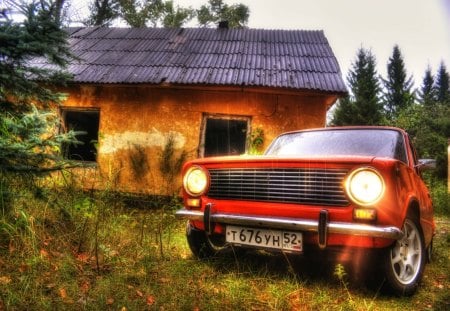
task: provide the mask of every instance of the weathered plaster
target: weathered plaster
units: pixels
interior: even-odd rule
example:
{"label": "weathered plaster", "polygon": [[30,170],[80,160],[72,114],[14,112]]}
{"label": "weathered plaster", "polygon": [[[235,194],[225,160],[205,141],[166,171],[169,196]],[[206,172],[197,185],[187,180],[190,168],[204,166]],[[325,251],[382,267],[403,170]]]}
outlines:
{"label": "weathered plaster", "polygon": [[132,131],[127,131],[120,133],[110,134],[104,133],[100,139],[99,153],[104,154],[116,153],[118,151],[122,149],[130,149],[134,144],[143,148],[154,147],[158,147],[163,148],[166,144],[170,136],[174,139],[174,149],[182,149],[185,145],[186,141],[185,137],[181,132],[171,131],[164,133],[159,131],[155,128],[152,128],[149,132]]}
{"label": "weathered plaster", "polygon": [[[325,126],[327,107],[337,99],[336,95],[317,93],[259,91],[261,90],[202,87],[190,88],[162,87],[139,85],[134,86],[116,85],[76,85],[66,91],[70,94],[63,107],[92,108],[98,109],[100,113],[99,136],[99,146],[96,169],[81,174],[83,186],[100,189],[111,187],[118,190],[142,193],[168,193],[169,189],[175,189],[181,185],[180,176],[174,178],[170,187],[159,171],[160,156],[169,136],[174,138],[176,154],[186,153],[188,159],[196,158],[201,147],[202,121],[205,115],[216,115],[248,118],[250,122],[250,130],[258,128],[264,129],[264,144],[261,149],[266,148],[274,138],[283,132],[315,127]],[[144,152],[141,161],[146,165],[145,175],[136,174],[132,159],[137,147]]]}

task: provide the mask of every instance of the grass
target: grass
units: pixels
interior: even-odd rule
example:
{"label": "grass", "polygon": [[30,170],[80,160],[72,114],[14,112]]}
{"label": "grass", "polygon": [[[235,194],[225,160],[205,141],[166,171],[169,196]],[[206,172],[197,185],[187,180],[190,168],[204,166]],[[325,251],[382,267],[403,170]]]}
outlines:
{"label": "grass", "polygon": [[172,214],[177,207],[176,202],[160,202],[160,209],[135,208],[108,193],[85,194],[63,190],[46,192],[37,199],[29,192],[23,191],[14,201],[9,213],[0,219],[0,310],[446,310],[450,309],[450,217],[438,216],[434,260],[426,269],[423,283],[414,297],[400,298],[386,295],[353,279],[346,267],[332,266],[328,269],[304,267],[302,259],[262,252],[231,253],[210,261],[197,261],[191,255],[184,238],[184,222],[175,220]]}

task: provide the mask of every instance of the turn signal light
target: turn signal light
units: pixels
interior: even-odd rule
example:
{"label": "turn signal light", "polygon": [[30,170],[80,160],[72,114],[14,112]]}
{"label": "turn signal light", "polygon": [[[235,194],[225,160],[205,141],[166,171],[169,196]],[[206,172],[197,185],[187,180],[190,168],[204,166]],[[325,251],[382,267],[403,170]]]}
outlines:
{"label": "turn signal light", "polygon": [[372,221],[376,219],[376,210],[372,209],[354,209],[354,218],[360,220]]}
{"label": "turn signal light", "polygon": [[188,198],[186,201],[186,205],[190,207],[200,207],[200,199],[196,198]]}

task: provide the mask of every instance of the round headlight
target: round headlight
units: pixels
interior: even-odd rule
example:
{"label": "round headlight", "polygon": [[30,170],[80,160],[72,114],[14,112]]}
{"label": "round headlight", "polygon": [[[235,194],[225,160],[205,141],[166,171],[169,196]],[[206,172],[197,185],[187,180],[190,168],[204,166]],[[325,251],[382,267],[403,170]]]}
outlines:
{"label": "round headlight", "polygon": [[356,170],[351,173],[347,180],[346,185],[347,192],[350,198],[356,203],[363,206],[371,205],[376,203],[382,196],[385,188],[383,179],[379,173],[375,170],[371,168],[361,168]]}
{"label": "round headlight", "polygon": [[184,176],[183,181],[184,188],[189,195],[194,196],[199,196],[203,194],[206,190],[208,186],[208,174],[203,168],[196,166],[192,166],[194,167],[189,168]]}

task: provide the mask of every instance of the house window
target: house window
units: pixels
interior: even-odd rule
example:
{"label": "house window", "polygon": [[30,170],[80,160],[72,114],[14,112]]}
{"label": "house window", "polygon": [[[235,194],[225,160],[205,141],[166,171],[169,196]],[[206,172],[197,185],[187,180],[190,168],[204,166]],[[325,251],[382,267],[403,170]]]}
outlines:
{"label": "house window", "polygon": [[201,143],[202,149],[199,153],[205,157],[225,155],[237,155],[245,153],[246,149],[246,141],[250,119],[245,117],[215,116],[205,116],[203,122],[202,145]]}
{"label": "house window", "polygon": [[62,146],[63,153],[66,158],[71,160],[88,161],[96,161],[97,150],[96,149],[96,145],[98,141],[99,121],[99,110],[64,110],[62,112],[63,127],[66,132],[72,130],[81,133],[76,136],[80,143],[74,144],[66,144]]}

